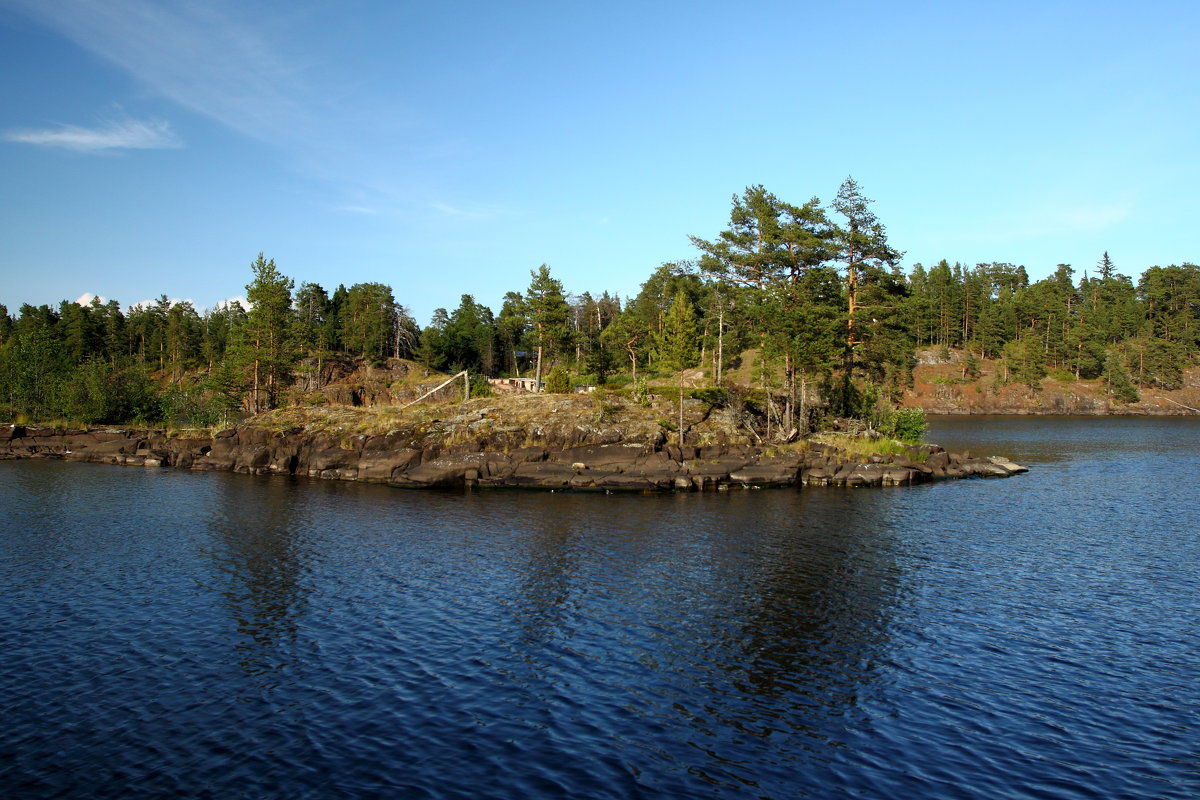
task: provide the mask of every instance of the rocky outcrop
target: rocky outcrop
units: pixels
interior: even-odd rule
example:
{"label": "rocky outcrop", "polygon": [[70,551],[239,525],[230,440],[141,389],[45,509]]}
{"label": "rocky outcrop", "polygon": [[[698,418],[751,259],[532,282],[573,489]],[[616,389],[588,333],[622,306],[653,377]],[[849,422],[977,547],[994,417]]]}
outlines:
{"label": "rocky outcrop", "polygon": [[1200,367],[1184,368],[1182,386],[1169,390],[1142,388],[1138,402],[1120,403],[1108,394],[1102,379],[1073,380],[1069,373],[1060,372],[1040,380],[1034,388],[1009,380],[1002,361],[984,360],[978,363],[977,377],[968,377],[965,367],[966,353],[956,350],[943,352],[936,348],[918,351],[912,386],[905,394],[904,405],[923,408],[928,414],[951,415],[1078,415],[1192,416],[1200,412]]}
{"label": "rocky outcrop", "polygon": [[933,480],[972,477],[1005,477],[1027,470],[1001,457],[980,458],[950,453],[935,445],[912,446],[900,455],[854,459],[829,446],[814,442],[783,452],[760,446],[721,444],[696,447],[665,444],[658,438],[632,442],[610,441],[562,446],[493,447],[486,439],[452,445],[414,447],[412,439],[399,435],[334,437],[297,430],[276,432],[252,426],[226,430],[212,436],[167,436],[164,432],[116,430],[66,430],[13,425],[0,428],[0,458],[45,458],[146,467],[172,467],[256,474],[280,474],[375,483],[411,488],[470,487],[522,487],[561,490],[630,491],[708,490],[809,485],[834,486],[874,486],[909,485]]}

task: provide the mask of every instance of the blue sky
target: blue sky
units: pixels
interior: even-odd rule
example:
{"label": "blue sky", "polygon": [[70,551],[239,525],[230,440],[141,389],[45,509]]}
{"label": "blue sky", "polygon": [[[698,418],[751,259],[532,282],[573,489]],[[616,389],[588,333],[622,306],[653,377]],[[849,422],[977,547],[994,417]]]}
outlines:
{"label": "blue sky", "polygon": [[858,181],[909,267],[912,263],[1002,261],[1024,264],[1036,280],[1060,262],[1091,270],[1106,249],[1122,273],[1200,259],[1197,220],[1200,3],[751,3],[595,3],[147,2],[143,0],[0,0],[0,304],[53,303],[91,293],[130,304],[163,294],[206,308],[243,292],[260,250],[298,283],[386,282],[424,325],[435,307],[454,308],[464,292],[498,311],[503,293],[527,288],[530,270],[545,262],[570,291],[631,295],[660,263],[695,257],[687,235],[711,238],[727,223],[731,195],[759,182],[786,201],[830,200],[847,174]]}

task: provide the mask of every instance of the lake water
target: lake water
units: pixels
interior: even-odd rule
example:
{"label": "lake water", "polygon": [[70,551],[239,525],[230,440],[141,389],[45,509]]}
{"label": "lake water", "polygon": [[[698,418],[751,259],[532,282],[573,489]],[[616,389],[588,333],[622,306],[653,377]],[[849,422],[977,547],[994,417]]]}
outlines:
{"label": "lake water", "polygon": [[1027,476],[888,489],[807,489],[648,496],[507,492],[437,493],[294,479],[43,462],[0,462],[0,795],[10,797],[408,798],[828,798],[1200,798],[1200,423],[1196,419],[936,419],[928,438],[957,450],[1006,455],[1032,468]]}

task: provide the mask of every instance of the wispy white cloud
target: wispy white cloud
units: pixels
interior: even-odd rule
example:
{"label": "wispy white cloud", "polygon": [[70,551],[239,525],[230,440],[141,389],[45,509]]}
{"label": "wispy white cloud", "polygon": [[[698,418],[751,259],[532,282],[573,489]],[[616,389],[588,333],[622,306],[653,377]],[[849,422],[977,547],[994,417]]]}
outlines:
{"label": "wispy white cloud", "polygon": [[269,43],[255,33],[253,27],[224,13],[217,4],[201,2],[157,3],[146,0],[57,0],[49,4],[37,0],[12,0],[31,17],[88,50],[122,68],[145,86],[177,103],[256,139],[271,140],[284,135],[307,116],[298,98],[300,86],[297,70],[280,57]]}
{"label": "wispy white cloud", "polygon": [[344,205],[339,207],[339,211],[346,213],[367,216],[376,216],[381,213],[379,209],[367,206],[359,205]]}
{"label": "wispy white cloud", "polygon": [[214,121],[224,127],[275,147],[290,157],[293,166],[312,177],[335,184],[344,195],[343,213],[388,215],[424,210],[466,219],[487,219],[498,215],[497,209],[448,206],[434,208],[428,199],[435,191],[428,184],[442,182],[432,164],[453,162],[471,151],[461,136],[444,136],[420,125],[421,114],[405,102],[404,92],[390,89],[384,98],[370,92],[372,83],[329,56],[335,45],[312,47],[313,13],[301,7],[289,12],[234,0],[180,0],[166,4],[152,0],[0,0],[84,49],[124,71],[149,92]]}
{"label": "wispy white cloud", "polygon": [[68,125],[39,129],[12,129],[5,131],[3,135],[6,140],[33,145],[60,148],[83,152],[94,152],[118,149],[165,149],[181,147],[182,142],[166,121],[151,121],[123,120],[90,127]]}
{"label": "wispy white cloud", "polygon": [[1034,237],[1097,232],[1105,230],[1130,217],[1133,212],[1132,204],[1125,203],[1097,203],[1064,201],[1059,203],[1050,203],[1015,213],[1001,226],[995,228],[997,235]]}
{"label": "wispy white cloud", "polygon": [[1077,234],[1087,234],[1105,231],[1133,217],[1136,212],[1135,203],[1125,201],[1100,202],[1066,198],[1055,202],[1039,201],[1023,208],[1013,208],[1003,212],[979,217],[974,226],[947,233],[945,238],[987,243]]}
{"label": "wispy white cloud", "polygon": [[89,292],[86,292],[74,301],[75,303],[81,306],[87,306],[91,304],[94,299],[98,299],[101,304],[106,304],[109,300],[102,296],[95,295]]}
{"label": "wispy white cloud", "polygon": [[510,210],[496,206],[481,206],[469,208],[438,201],[431,203],[431,208],[436,211],[447,216],[470,219],[490,219],[511,214]]}
{"label": "wispy white cloud", "polygon": [[1104,230],[1128,218],[1132,212],[1132,207],[1128,204],[1109,204],[1105,205],[1087,205],[1064,209],[1059,213],[1057,223],[1068,230],[1084,232]]}

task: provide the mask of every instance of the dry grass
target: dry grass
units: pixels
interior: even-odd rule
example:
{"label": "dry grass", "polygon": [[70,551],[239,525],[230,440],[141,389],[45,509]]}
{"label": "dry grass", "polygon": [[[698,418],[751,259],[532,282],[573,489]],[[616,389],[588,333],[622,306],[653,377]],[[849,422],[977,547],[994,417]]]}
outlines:
{"label": "dry grass", "polygon": [[312,407],[279,409],[265,413],[251,420],[252,425],[276,432],[292,431],[341,437],[394,434],[414,442],[425,440],[436,441],[444,446],[469,441],[501,437],[514,446],[563,438],[566,431],[577,428],[618,428],[632,438],[645,437],[657,432],[657,423],[646,423],[663,414],[653,406],[645,408],[611,397],[602,400],[585,395],[523,394],[471,399],[466,402],[422,402],[406,408],[393,405],[361,407]]}

